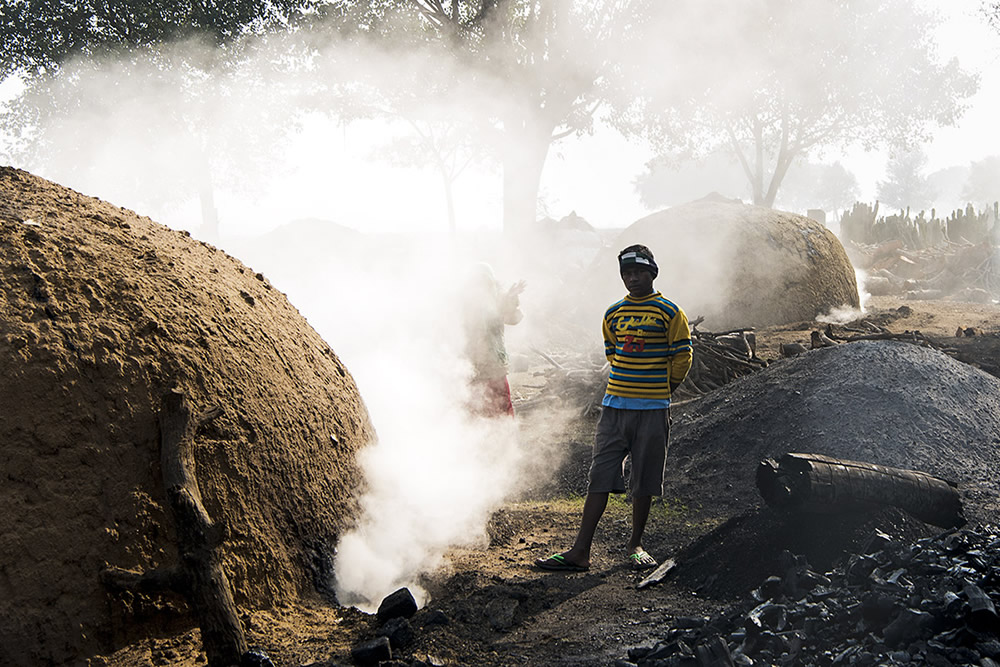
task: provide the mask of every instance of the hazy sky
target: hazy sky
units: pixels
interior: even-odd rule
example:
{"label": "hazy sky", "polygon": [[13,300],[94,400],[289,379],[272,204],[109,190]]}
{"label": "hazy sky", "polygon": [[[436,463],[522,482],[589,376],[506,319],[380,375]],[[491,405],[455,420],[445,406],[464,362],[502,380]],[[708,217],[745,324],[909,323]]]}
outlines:
{"label": "hazy sky", "polygon": [[[980,0],[922,0],[925,6],[938,12],[943,19],[937,37],[941,55],[958,58],[965,69],[981,74],[980,90],[969,102],[970,107],[957,126],[940,129],[933,143],[925,147],[928,158],[928,171],[969,163],[1000,152],[1000,131],[996,125],[1000,105],[1000,35],[988,26],[979,13]],[[549,155],[545,186],[555,212],[562,213],[575,208],[579,214],[601,227],[625,227],[647,213],[632,188],[632,180],[651,154],[646,148],[624,141],[612,131],[576,141],[558,144]],[[882,153],[868,153],[858,148],[840,154],[831,150],[825,155],[827,162],[840,161],[857,176],[863,199],[874,200],[877,181],[884,178],[886,155]]]}
{"label": "hazy sky", "polygon": [[939,44],[943,54],[955,55],[966,68],[981,74],[981,90],[971,101],[971,107],[956,128],[943,128],[934,143],[927,148],[930,164],[945,166],[962,163],[1000,153],[1000,133],[997,129],[997,113],[1000,103],[1000,35],[988,26],[978,12],[980,0],[925,0],[926,5],[937,8],[945,20],[940,27]]}
{"label": "hazy sky", "polygon": [[[305,216],[324,216],[322,198],[331,186],[329,175],[332,164],[340,165],[334,172],[358,199],[357,204],[364,208],[364,202],[380,202],[377,210],[368,207],[364,212],[371,228],[386,229],[407,228],[419,217],[430,228],[441,228],[444,211],[438,180],[431,172],[412,169],[394,169],[370,160],[367,127],[348,127],[338,138],[346,160],[330,160],[314,167],[316,136],[304,135],[296,150],[301,150],[302,169],[289,180],[300,185],[314,183],[303,190],[308,194],[293,203],[283,201],[283,210]],[[650,212],[642,205],[632,183],[652,154],[646,145],[625,139],[612,129],[599,130],[592,136],[566,138],[553,145],[547,160],[541,189],[542,206],[552,217],[560,218],[573,210],[597,227],[624,227]],[[926,6],[940,13],[942,20],[937,37],[942,57],[957,57],[967,70],[981,73],[981,88],[957,127],[939,130],[936,140],[926,147],[929,171],[959,165],[1000,153],[1000,137],[995,120],[1000,104],[1000,39],[979,14],[980,0],[923,0]],[[457,183],[459,223],[462,229],[500,228],[500,193],[498,173],[469,171]],[[838,159],[857,175],[863,199],[874,200],[877,182],[884,177],[885,153],[865,153],[860,148],[839,153],[831,151],[825,156],[830,163]],[[384,188],[384,178],[391,174],[392,188]],[[337,219],[341,223],[352,227],[351,219]]]}

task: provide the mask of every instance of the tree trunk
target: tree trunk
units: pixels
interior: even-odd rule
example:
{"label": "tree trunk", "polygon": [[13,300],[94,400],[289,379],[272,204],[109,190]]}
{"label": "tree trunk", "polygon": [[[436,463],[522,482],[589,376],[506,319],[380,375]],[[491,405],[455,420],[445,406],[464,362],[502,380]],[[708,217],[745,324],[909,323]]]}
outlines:
{"label": "tree trunk", "polygon": [[503,161],[503,229],[506,236],[516,239],[523,238],[535,222],[538,197],[542,173],[552,139],[553,125],[531,119],[521,118],[505,124],[503,135],[504,146]]}
{"label": "tree trunk", "polygon": [[754,123],[755,163],[752,185],[753,191],[753,201],[755,205],[761,205],[763,201],[763,181],[765,168],[764,161],[763,130],[759,120],[755,118]]}
{"label": "tree trunk", "polygon": [[446,164],[444,164],[440,158],[436,156],[436,165],[442,180],[442,184],[444,192],[446,206],[448,229],[450,234],[453,238],[457,233],[457,221],[454,202],[454,182],[455,178],[449,171]]}
{"label": "tree trunk", "polygon": [[214,200],[214,189],[210,181],[199,186],[199,198],[201,206],[202,218],[202,236],[204,241],[211,243],[218,243],[219,239],[219,222],[217,209]]}
{"label": "tree trunk", "polygon": [[763,199],[762,205],[769,208],[773,208],[777,193],[795,157],[783,151],[778,157],[775,168],[771,176],[768,190]]}
{"label": "tree trunk", "polygon": [[207,149],[203,148],[197,155],[194,172],[197,176],[196,185],[200,202],[202,219],[202,230],[201,234],[202,240],[212,243],[219,243],[219,220],[214,198],[214,185],[213,181],[211,163],[208,157]]}
{"label": "tree trunk", "polygon": [[782,121],[781,142],[775,160],[775,165],[771,175],[767,191],[763,200],[763,205],[769,208],[773,208],[777,192],[789,168],[797,155],[797,151],[792,148],[789,143],[789,130],[787,114],[783,113]]}

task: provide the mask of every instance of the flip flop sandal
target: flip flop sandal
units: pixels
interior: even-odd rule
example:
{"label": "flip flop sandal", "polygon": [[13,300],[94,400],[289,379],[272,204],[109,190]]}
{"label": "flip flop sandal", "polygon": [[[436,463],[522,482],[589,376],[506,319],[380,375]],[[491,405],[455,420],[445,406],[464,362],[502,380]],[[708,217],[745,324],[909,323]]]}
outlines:
{"label": "flip flop sandal", "polygon": [[582,566],[570,562],[561,554],[554,554],[544,559],[539,559],[535,561],[535,565],[541,569],[551,571],[579,572],[588,571],[590,566]]}
{"label": "flip flop sandal", "polygon": [[633,570],[644,570],[653,568],[657,566],[657,561],[647,552],[642,551],[630,554],[628,558],[630,565]]}

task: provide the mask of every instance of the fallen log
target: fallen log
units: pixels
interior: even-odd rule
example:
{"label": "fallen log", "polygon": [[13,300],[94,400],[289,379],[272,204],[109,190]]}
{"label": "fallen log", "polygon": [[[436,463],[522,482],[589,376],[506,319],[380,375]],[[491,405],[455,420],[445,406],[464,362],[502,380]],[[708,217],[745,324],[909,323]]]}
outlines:
{"label": "fallen log", "polygon": [[922,472],[839,459],[816,454],[788,453],[777,459],[765,459],[757,466],[756,485],[767,505],[780,509],[826,513],[860,510],[878,506],[894,506],[927,523],[944,528],[960,527],[966,523],[955,483]]}
{"label": "fallen log", "polygon": [[139,573],[114,567],[106,568],[101,574],[102,583],[114,591],[140,591],[148,593],[172,591],[184,596],[199,622],[203,644],[210,667],[220,667],[238,664],[247,650],[247,644],[227,576],[222,568],[219,547],[225,539],[227,530],[223,523],[213,522],[203,506],[194,466],[194,459],[190,444],[190,412],[183,393],[171,392],[165,396],[160,421],[161,466],[164,487],[175,520],[179,563],[174,567]]}

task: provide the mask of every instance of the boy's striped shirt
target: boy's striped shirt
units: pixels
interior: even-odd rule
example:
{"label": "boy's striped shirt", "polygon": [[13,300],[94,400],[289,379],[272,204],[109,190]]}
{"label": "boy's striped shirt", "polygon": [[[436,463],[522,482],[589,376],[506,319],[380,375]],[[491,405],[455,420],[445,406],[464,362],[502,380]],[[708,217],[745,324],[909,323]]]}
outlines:
{"label": "boy's striped shirt", "polygon": [[671,384],[677,386],[684,378],[692,364],[692,345],[687,317],[681,309],[658,292],[639,299],[628,296],[613,305],[606,311],[603,322],[605,353],[611,367],[607,390],[607,395],[631,399],[644,399],[669,402]]}

